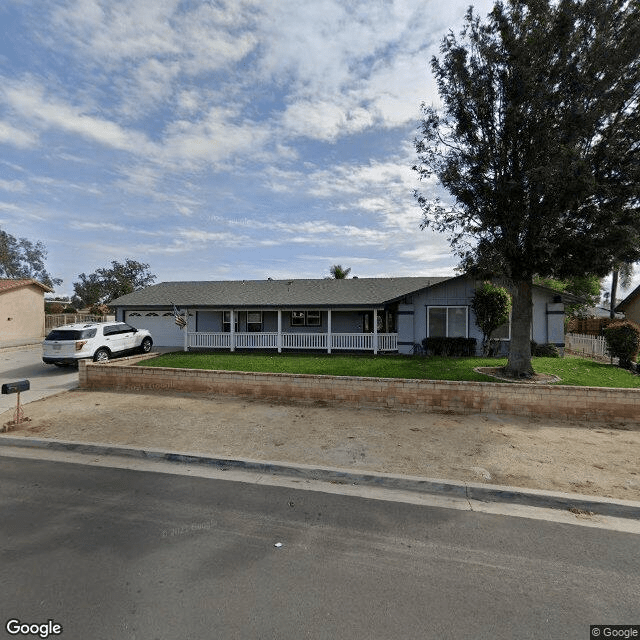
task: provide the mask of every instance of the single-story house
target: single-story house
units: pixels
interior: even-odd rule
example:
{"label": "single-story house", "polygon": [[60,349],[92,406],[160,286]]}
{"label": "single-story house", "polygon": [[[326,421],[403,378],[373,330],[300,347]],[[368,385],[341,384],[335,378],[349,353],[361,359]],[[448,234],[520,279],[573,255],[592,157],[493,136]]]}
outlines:
{"label": "single-story house", "polygon": [[614,308],[616,312],[624,313],[625,318],[640,324],[640,286],[638,286],[623,300]]}
{"label": "single-story house", "polygon": [[[394,352],[409,354],[426,336],[477,337],[479,351],[482,336],[470,306],[475,289],[481,283],[468,275],[453,277],[410,277],[334,279],[317,279],[163,282],[118,298],[109,304],[116,310],[116,319],[150,331],[157,346],[173,346],[188,349],[249,349],[349,351]],[[552,343],[564,347],[564,303],[557,291],[534,285],[532,339],[539,343]],[[505,325],[495,335],[506,345],[510,337],[510,325]],[[183,330],[176,322],[176,313],[187,321]]]}
{"label": "single-story house", "polygon": [[0,343],[17,343],[32,340],[40,340],[44,337],[45,327],[44,294],[53,290],[51,288],[33,279],[0,279]]}

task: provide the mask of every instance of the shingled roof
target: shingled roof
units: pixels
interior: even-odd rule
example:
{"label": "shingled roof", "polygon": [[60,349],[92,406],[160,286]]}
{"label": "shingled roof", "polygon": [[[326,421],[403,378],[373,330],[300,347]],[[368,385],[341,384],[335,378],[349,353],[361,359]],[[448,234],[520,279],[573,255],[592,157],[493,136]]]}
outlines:
{"label": "shingled roof", "polygon": [[294,308],[299,307],[372,307],[402,298],[414,292],[451,279],[451,277],[396,277],[392,278],[311,279],[172,282],[163,282],[118,298],[110,302],[110,306],[129,308],[167,306],[175,305],[179,307],[233,307],[237,308],[266,307]]}

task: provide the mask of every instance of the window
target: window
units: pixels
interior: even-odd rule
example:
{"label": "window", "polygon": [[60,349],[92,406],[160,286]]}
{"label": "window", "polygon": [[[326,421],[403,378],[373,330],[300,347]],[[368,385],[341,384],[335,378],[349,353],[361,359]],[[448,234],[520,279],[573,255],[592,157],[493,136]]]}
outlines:
{"label": "window", "polygon": [[263,320],[261,311],[248,311],[247,314],[247,332],[261,332]]}
{"label": "window", "polygon": [[468,318],[467,307],[462,306],[458,307],[428,307],[427,312],[427,333],[429,337],[467,337],[467,316]]}
{"label": "window", "polygon": [[320,311],[306,311],[306,322],[307,326],[320,326],[321,324],[320,315]]}
{"label": "window", "polygon": [[[230,333],[231,329],[231,311],[223,311],[223,331]],[[238,315],[239,314],[235,313],[234,332],[238,332]]]}
{"label": "window", "polygon": [[150,312],[145,315],[148,317],[157,317],[158,315],[159,314],[154,312]]}
{"label": "window", "polygon": [[67,341],[76,340],[87,339],[95,337],[97,331],[96,327],[91,329],[77,330],[55,329],[50,332],[46,337],[46,341],[62,341],[69,340]]}
{"label": "window", "polygon": [[291,326],[321,326],[321,316],[319,310],[313,310],[309,311],[291,311]]}
{"label": "window", "polygon": [[[391,331],[391,329],[385,328],[390,326],[390,314],[387,312],[377,312],[377,333],[383,333],[387,331]],[[374,312],[370,311],[363,314],[363,333],[373,333],[373,322]]]}
{"label": "window", "polygon": [[305,326],[305,311],[291,311],[291,326]]}

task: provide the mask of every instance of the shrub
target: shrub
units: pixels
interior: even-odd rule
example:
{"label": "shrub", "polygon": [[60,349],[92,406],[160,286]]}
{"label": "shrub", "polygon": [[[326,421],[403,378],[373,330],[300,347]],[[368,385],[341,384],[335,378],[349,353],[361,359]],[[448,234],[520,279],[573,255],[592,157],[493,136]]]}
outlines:
{"label": "shrub", "polygon": [[532,356],[537,357],[547,357],[556,358],[560,357],[560,353],[556,345],[552,344],[553,343],[538,344],[532,340],[531,345],[531,350]]}
{"label": "shrub", "polygon": [[619,366],[626,369],[632,369],[634,364],[632,364],[640,350],[640,328],[637,324],[627,320],[615,322],[606,327],[603,331],[609,352],[611,356],[619,358]]}
{"label": "shrub", "polygon": [[106,305],[97,303],[90,307],[89,312],[92,315],[103,316],[108,315],[109,311],[109,307]]}
{"label": "shrub", "polygon": [[45,305],[45,313],[50,314],[59,314],[63,313],[64,309],[64,305],[56,302],[50,303],[46,302]]}
{"label": "shrub", "polygon": [[77,309],[71,306],[65,306],[63,310],[63,313],[68,314],[75,314],[77,313]]}
{"label": "shrub", "polygon": [[492,355],[492,342],[490,338],[491,334],[502,325],[506,324],[509,320],[509,315],[511,308],[511,296],[504,287],[496,286],[489,282],[485,282],[482,286],[476,289],[471,303],[471,307],[476,317],[476,323],[483,335],[482,344],[483,356]]}
{"label": "shrub", "polygon": [[460,357],[465,357],[474,356],[476,352],[476,338],[450,337],[431,337],[423,339],[422,345],[426,355]]}

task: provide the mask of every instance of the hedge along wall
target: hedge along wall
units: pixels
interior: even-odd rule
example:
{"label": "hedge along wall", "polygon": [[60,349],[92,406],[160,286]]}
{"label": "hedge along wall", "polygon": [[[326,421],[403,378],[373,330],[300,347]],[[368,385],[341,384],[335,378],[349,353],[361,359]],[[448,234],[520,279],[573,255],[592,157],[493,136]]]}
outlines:
{"label": "hedge along wall", "polygon": [[263,399],[286,399],[370,408],[467,413],[491,413],[600,421],[638,421],[640,416],[640,390],[500,383],[435,381],[425,380],[218,371],[131,366],[136,362],[146,359],[149,354],[102,364],[80,362],[79,375],[81,389],[114,389],[139,392],[152,391],[216,394]]}

